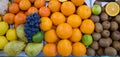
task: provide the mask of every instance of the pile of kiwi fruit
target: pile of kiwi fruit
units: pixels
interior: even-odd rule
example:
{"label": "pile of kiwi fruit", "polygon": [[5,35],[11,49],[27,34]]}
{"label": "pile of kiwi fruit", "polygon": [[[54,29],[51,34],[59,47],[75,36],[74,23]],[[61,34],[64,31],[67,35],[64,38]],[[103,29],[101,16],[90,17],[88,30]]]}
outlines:
{"label": "pile of kiwi fruit", "polygon": [[[98,56],[96,55],[101,56],[120,56],[120,12],[118,15],[113,17],[108,15],[105,11],[105,6],[103,7],[101,6],[101,2],[100,1],[96,1],[95,4],[100,5],[102,9],[102,11],[100,15],[95,15],[93,14],[90,19],[93,20],[93,21],[95,25],[95,29],[93,33],[92,32],[92,36],[94,41],[93,42],[90,46],[90,47],[87,48],[87,55],[90,56]],[[116,2],[119,4],[120,6],[120,2]]]}

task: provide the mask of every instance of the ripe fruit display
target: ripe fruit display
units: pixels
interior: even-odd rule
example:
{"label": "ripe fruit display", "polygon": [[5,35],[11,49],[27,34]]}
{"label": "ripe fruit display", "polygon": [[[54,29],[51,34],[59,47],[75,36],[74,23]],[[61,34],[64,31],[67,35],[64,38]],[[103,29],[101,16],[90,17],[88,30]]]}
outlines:
{"label": "ripe fruit display", "polygon": [[[14,0],[11,2],[9,0],[9,4],[3,5],[0,1],[0,13],[2,13],[2,15],[0,15],[0,57],[1,55],[1,51],[4,51],[5,55],[8,56],[25,56],[23,55],[30,56],[48,56],[61,57],[68,56],[66,57],[85,56],[119,56],[120,54],[120,12],[119,14],[120,10],[119,4],[120,6],[120,1],[112,2],[107,2],[105,6],[100,2],[102,1],[97,1],[93,2],[90,0],[88,1],[93,3],[93,5],[92,6],[90,2],[90,8],[89,5],[85,2],[89,2],[86,0]],[[7,0],[3,0],[3,1],[7,1]],[[4,9],[7,8],[6,10]]]}

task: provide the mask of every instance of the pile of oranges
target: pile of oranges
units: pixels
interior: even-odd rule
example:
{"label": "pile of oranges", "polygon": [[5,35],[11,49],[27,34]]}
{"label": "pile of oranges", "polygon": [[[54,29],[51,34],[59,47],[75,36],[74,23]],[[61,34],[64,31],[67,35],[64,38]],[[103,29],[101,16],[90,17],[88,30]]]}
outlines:
{"label": "pile of oranges", "polygon": [[46,32],[45,33],[44,40],[48,43],[44,45],[43,52],[45,56],[56,56],[58,52],[58,54],[62,55],[60,56],[69,56],[71,54],[75,56],[82,56],[86,54],[86,49],[85,45],[81,42],[82,36],[82,35],[87,34],[91,34],[94,30],[94,26],[95,28],[93,21],[88,18],[91,16],[91,9],[86,5],[84,5],[84,0],[73,0],[69,1],[61,2],[57,0],[51,0],[48,2],[48,6],[44,6],[40,8],[39,13],[41,17],[42,15],[41,20],[40,29],[41,29]]}
{"label": "pile of oranges", "polygon": [[91,16],[91,10],[88,6],[84,4],[84,0],[71,0],[63,2],[62,2],[58,0],[49,0],[51,1],[47,2],[49,4],[47,5],[46,6],[46,1],[44,0],[14,0],[12,4],[10,4],[9,9],[9,13],[8,13],[3,16],[3,20],[7,22],[9,23],[7,24],[14,24],[15,29],[18,25],[23,24],[26,22],[26,16],[27,16],[36,12],[41,16],[41,22],[39,26],[39,28],[45,32],[44,39],[47,43],[44,45],[43,52],[45,56],[56,56],[58,52],[61,56],[69,56],[71,54],[75,56],[82,56],[86,54],[86,49],[85,45],[81,42],[82,36],[82,35],[86,34],[90,34],[89,35],[94,31],[94,26],[95,28],[93,21],[88,18]]}

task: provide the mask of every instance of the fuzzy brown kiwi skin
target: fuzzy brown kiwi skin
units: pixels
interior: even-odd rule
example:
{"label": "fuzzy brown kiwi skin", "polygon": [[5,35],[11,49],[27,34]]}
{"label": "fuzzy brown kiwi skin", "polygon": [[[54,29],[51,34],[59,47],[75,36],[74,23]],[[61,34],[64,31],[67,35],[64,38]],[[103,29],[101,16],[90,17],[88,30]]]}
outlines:
{"label": "fuzzy brown kiwi skin", "polygon": [[105,21],[103,22],[102,23],[103,29],[108,30],[109,29],[111,25],[109,21]]}
{"label": "fuzzy brown kiwi skin", "polygon": [[103,56],[104,54],[104,49],[100,47],[97,51],[97,53],[99,56]]}
{"label": "fuzzy brown kiwi skin", "polygon": [[112,20],[110,30],[112,31],[116,31],[118,28],[119,27],[117,22],[113,21]]}
{"label": "fuzzy brown kiwi skin", "polygon": [[118,51],[120,51],[120,42],[118,41],[113,41],[112,46]]}
{"label": "fuzzy brown kiwi skin", "polygon": [[107,13],[103,12],[102,12],[100,16],[102,22],[103,21],[107,21],[108,20],[108,16]]}
{"label": "fuzzy brown kiwi skin", "polygon": [[102,47],[109,47],[110,46],[110,42],[105,38],[101,38],[99,41],[99,45]]}
{"label": "fuzzy brown kiwi skin", "polygon": [[118,15],[115,17],[115,21],[119,24],[120,24],[120,15]]}
{"label": "fuzzy brown kiwi skin", "polygon": [[96,15],[93,15],[89,18],[94,22],[99,22],[100,21],[100,17]]}
{"label": "fuzzy brown kiwi skin", "polygon": [[97,41],[93,41],[93,43],[89,46],[95,50],[98,50],[99,49],[99,45]]}
{"label": "fuzzy brown kiwi skin", "polygon": [[101,34],[103,38],[104,37],[106,38],[110,36],[110,31],[108,30],[103,30]]}
{"label": "fuzzy brown kiwi skin", "polygon": [[111,34],[112,39],[118,41],[116,40],[120,40],[120,32],[119,31],[116,31],[112,32],[112,36]]}
{"label": "fuzzy brown kiwi skin", "polygon": [[103,27],[101,23],[95,23],[95,30],[98,34],[99,33],[103,31]]}
{"label": "fuzzy brown kiwi skin", "polygon": [[93,34],[92,32],[92,36],[95,41],[99,40],[101,37],[101,33],[94,32]]}
{"label": "fuzzy brown kiwi skin", "polygon": [[110,56],[116,56],[117,54],[117,50],[115,48],[111,47],[106,47],[104,51],[105,53],[105,55]]}
{"label": "fuzzy brown kiwi skin", "polygon": [[94,49],[90,48],[88,48],[87,51],[87,55],[90,56],[95,56],[96,53]]}

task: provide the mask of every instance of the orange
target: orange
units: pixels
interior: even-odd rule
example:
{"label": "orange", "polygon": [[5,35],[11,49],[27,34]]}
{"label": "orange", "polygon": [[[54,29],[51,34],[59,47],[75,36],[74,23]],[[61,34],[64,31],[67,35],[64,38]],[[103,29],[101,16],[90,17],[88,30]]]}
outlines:
{"label": "orange", "polygon": [[65,22],[66,20],[65,16],[61,13],[59,12],[55,12],[51,15],[51,19],[54,25],[58,25]]}
{"label": "orange", "polygon": [[28,0],[32,3],[34,3],[35,0]]}
{"label": "orange", "polygon": [[43,8],[42,6],[39,10],[39,15],[43,17],[46,17],[50,16],[50,12],[51,13],[49,8],[44,6]]}
{"label": "orange", "polygon": [[79,6],[77,10],[77,14],[83,19],[86,19],[90,17],[91,15],[91,9],[86,5],[81,5],[83,6]]}
{"label": "orange", "polygon": [[72,15],[70,15],[67,19],[67,23],[69,24],[74,28],[76,28],[80,26],[82,21],[82,20],[78,15],[74,14]]}
{"label": "orange", "polygon": [[61,23],[63,24],[58,25],[56,29],[56,32],[59,38],[60,37],[62,39],[69,39],[67,38],[71,37],[72,33],[72,28],[69,24],[65,23]]}
{"label": "orange", "polygon": [[14,3],[9,6],[9,11],[10,13],[14,13],[14,14],[19,12],[20,11],[19,6],[17,3]]}
{"label": "orange", "polygon": [[8,13],[3,16],[3,21],[5,21],[9,24],[13,24],[14,22],[15,15],[11,13]]}
{"label": "orange", "polygon": [[48,4],[48,6],[52,12],[56,12],[60,11],[61,3],[59,1],[55,0],[51,0]]}
{"label": "orange", "polygon": [[45,6],[45,0],[35,0],[34,5],[37,9],[38,8]]}
{"label": "orange", "polygon": [[118,4],[115,2],[111,2],[107,4],[105,8],[106,13],[110,16],[115,16],[119,14],[120,9],[119,4]]}
{"label": "orange", "polygon": [[45,38],[44,38],[46,42],[50,43],[54,43],[58,41],[58,38],[54,29],[52,29],[50,30],[45,32]]}
{"label": "orange", "polygon": [[51,22],[50,18],[46,17],[42,17],[41,19],[40,28],[41,30],[46,31],[51,29],[52,27],[52,20]]}
{"label": "orange", "polygon": [[75,28],[74,30],[73,28],[73,33],[71,37],[70,36],[70,41],[75,42],[79,42],[81,40],[82,36],[82,35],[81,31],[77,28]]}
{"label": "orange", "polygon": [[14,3],[18,3],[22,0],[13,0]]}
{"label": "orange", "polygon": [[38,9],[34,7],[30,7],[27,12],[28,15],[35,13],[38,13]]}
{"label": "orange", "polygon": [[62,56],[67,56],[71,54],[72,50],[72,46],[70,41],[68,40],[60,40],[57,45],[57,49],[58,53]]}
{"label": "orange", "polygon": [[72,49],[73,47],[72,54],[75,56],[84,56],[86,53],[86,49],[85,45],[79,42],[77,42],[73,44]]}
{"label": "orange", "polygon": [[50,43],[46,44],[45,45],[43,48],[43,52],[45,56],[56,56],[57,54],[57,48],[56,44]]}
{"label": "orange", "polygon": [[31,6],[31,4],[29,0],[21,0],[19,4],[20,9],[23,10],[28,10]]}
{"label": "orange", "polygon": [[75,6],[80,6],[84,4],[84,0],[71,0]]}
{"label": "orange", "polygon": [[75,11],[76,9],[75,10],[75,5],[71,2],[69,1],[65,1],[67,2],[63,2],[61,6],[61,12],[66,16],[72,15]]}
{"label": "orange", "polygon": [[26,21],[26,15],[23,13],[18,13],[15,17],[15,24],[20,25],[20,24],[24,24]]}
{"label": "orange", "polygon": [[89,19],[87,19],[83,21],[80,27],[81,32],[87,34],[91,34],[94,30],[95,26],[93,21]]}

